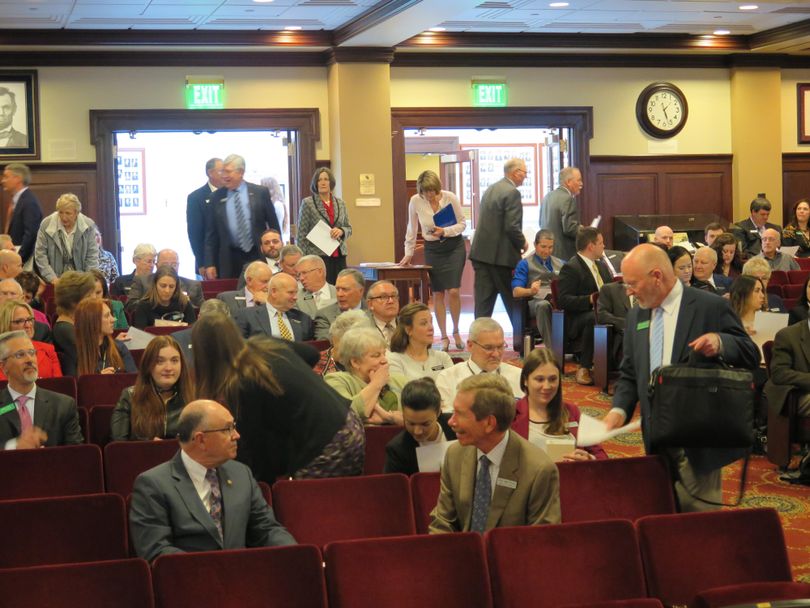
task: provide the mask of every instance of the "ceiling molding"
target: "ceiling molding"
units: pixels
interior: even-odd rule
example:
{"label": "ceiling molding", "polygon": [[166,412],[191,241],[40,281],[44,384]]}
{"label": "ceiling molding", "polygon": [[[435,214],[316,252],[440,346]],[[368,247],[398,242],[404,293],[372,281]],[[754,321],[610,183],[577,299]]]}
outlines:
{"label": "ceiling molding", "polygon": [[750,48],[753,50],[774,46],[794,46],[802,41],[806,41],[810,36],[810,19],[780,27],[762,31],[748,36]]}
{"label": "ceiling molding", "polygon": [[32,66],[41,67],[100,67],[104,66],[123,67],[203,67],[217,66],[240,67],[319,67],[327,65],[324,52],[320,51],[261,52],[255,51],[217,52],[209,50],[197,52],[187,51],[172,51],[166,52],[137,50],[135,51],[109,51],[105,52],[91,51],[34,51],[6,52],[0,53],[0,66],[5,67]]}
{"label": "ceiling molding", "polygon": [[333,38],[335,46],[339,46],[357,35],[366,31],[394,16],[420,3],[423,0],[383,0],[357,17],[334,31]]}
{"label": "ceiling molding", "polygon": [[394,48],[365,47],[333,47],[324,53],[326,59],[325,62],[328,66],[337,63],[384,63],[391,64],[395,57]]}

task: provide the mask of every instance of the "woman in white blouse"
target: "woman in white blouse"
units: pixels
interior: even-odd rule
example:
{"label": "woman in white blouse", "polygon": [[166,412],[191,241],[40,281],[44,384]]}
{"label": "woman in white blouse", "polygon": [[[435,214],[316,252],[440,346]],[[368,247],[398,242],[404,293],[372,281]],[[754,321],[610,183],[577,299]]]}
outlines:
{"label": "woman in white blouse", "polygon": [[[429,273],[437,323],[440,330],[444,351],[448,350],[450,343],[446,330],[445,292],[447,292],[449,309],[454,328],[453,335],[456,349],[464,349],[464,344],[459,333],[459,322],[461,303],[459,290],[466,257],[465,245],[462,234],[467,225],[458,198],[454,193],[442,190],[442,184],[436,173],[428,170],[421,173],[416,180],[417,194],[410,199],[408,213],[409,220],[405,240],[405,254],[399,265],[409,265],[415,249],[418,222],[424,240],[426,264],[432,267]],[[434,215],[450,205],[455,216],[436,225]]]}
{"label": "woman in white blouse", "polygon": [[449,355],[445,352],[432,349],[433,337],[433,325],[429,307],[423,303],[415,302],[407,305],[401,309],[398,319],[397,327],[392,337],[390,347],[391,352],[388,358],[390,371],[404,375],[409,380],[426,377],[435,378],[441,370],[452,367],[453,363]]}

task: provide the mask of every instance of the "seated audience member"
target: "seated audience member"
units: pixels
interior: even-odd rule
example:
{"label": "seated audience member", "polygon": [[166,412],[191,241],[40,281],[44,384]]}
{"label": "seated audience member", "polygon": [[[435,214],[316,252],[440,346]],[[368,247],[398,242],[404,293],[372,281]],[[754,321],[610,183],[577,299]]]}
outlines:
{"label": "seated audience member", "polygon": [[0,234],[0,250],[15,250],[15,248],[12,237],[7,234]]}
{"label": "seated audience member", "polygon": [[5,422],[0,423],[0,445],[5,449],[24,449],[48,446],[70,445],[83,443],[75,401],[70,397],[46,390],[36,385],[38,376],[37,351],[24,331],[12,331],[0,335],[0,369],[8,380],[7,386],[0,391],[0,400],[4,404],[2,418]]}
{"label": "seated audience member", "polygon": [[23,270],[22,258],[13,250],[2,249],[0,252],[0,279],[15,279]]}
{"label": "seated audience member", "polygon": [[[192,334],[193,326],[172,333],[172,337],[178,344],[187,364],[193,369]],[[221,300],[215,298],[204,301],[199,311],[198,319],[209,314],[221,314],[230,317],[230,312],[228,306]]]}
{"label": "seated audience member", "polygon": [[387,444],[384,473],[400,473],[411,475],[419,471],[416,447],[448,442],[456,439],[456,435],[449,425],[450,414],[441,412],[441,398],[434,381],[427,377],[409,381],[402,390],[402,409],[404,429]]}
{"label": "seated audience member", "polygon": [[580,339],[582,344],[579,364],[575,378],[578,384],[593,385],[591,370],[593,363],[593,330],[595,322],[594,307],[595,297],[602,285],[612,280],[608,270],[601,259],[604,249],[603,235],[595,228],[585,227],[578,232],[576,240],[577,252],[561,269],[558,284],[558,304],[565,313],[566,338],[573,340]]}
{"label": "seated audience member", "polygon": [[534,239],[535,253],[530,257],[521,259],[516,266],[511,285],[513,298],[528,298],[528,305],[531,316],[535,319],[538,332],[544,343],[550,344],[552,307],[550,300],[550,281],[558,277],[564,261],[551,255],[554,245],[554,235],[549,229],[542,229],[537,232]]}
{"label": "seated audience member", "polygon": [[364,311],[360,310],[350,310],[340,314],[335,320],[329,328],[329,336],[330,346],[327,352],[327,359],[321,374],[322,376],[334,371],[347,371],[340,362],[339,346],[342,336],[350,329],[357,327],[361,327],[373,329],[370,321]]}
{"label": "seated audience member", "polygon": [[774,341],[770,366],[770,379],[765,383],[764,391],[770,411],[777,413],[782,413],[789,394],[795,389],[798,393],[797,413],[802,416],[810,416],[810,361],[806,353],[806,346],[810,341],[810,328],[806,322],[802,322],[783,328],[777,332]]}
{"label": "seated audience member", "polygon": [[711,246],[717,255],[718,263],[715,269],[715,273],[732,279],[742,273],[742,263],[737,241],[731,233],[723,233],[715,238]]}
{"label": "seated audience member", "polygon": [[458,442],[448,447],[441,471],[441,489],[437,504],[431,514],[430,533],[443,533],[463,531],[483,532],[498,527],[560,523],[559,474],[556,467],[543,450],[533,445],[510,429],[515,413],[515,403],[508,383],[499,375],[487,374],[466,378],[458,388],[449,424],[456,433]]}
{"label": "seated audience member", "polygon": [[782,313],[787,312],[784,308],[784,303],[781,297],[776,294],[768,293],[767,289],[771,274],[771,269],[767,261],[759,257],[753,257],[746,262],[743,267],[742,275],[748,275],[759,279],[762,283],[766,291],[767,305],[767,310],[773,312],[778,312]]}
{"label": "seated audience member", "polygon": [[291,276],[297,280],[297,274],[295,267],[303,255],[302,249],[295,245],[289,244],[282,247],[279,254],[279,264],[281,271]]}
{"label": "seated audience member", "polygon": [[613,341],[613,351],[617,364],[620,358],[627,314],[634,304],[627,292],[623,283],[619,282],[612,282],[602,286],[597,304],[597,318],[599,323],[605,325],[612,325],[614,334]]}
{"label": "seated audience member", "polygon": [[103,238],[98,226],[96,226],[95,235],[95,239],[98,247],[99,257],[99,261],[98,268],[104,276],[107,284],[111,285],[119,276],[117,261],[113,254],[103,248]]}
{"label": "seated audience member", "polygon": [[255,335],[268,335],[291,341],[304,341],[313,339],[313,327],[311,318],[303,312],[294,308],[297,299],[298,287],[296,280],[286,273],[278,273],[269,280],[269,290],[266,305],[243,309],[235,316],[235,320],[245,338]]}
{"label": "seated audience member", "polygon": [[193,323],[195,319],[194,309],[189,299],[182,291],[178,282],[178,276],[171,266],[160,266],[157,271],[153,282],[145,296],[136,301],[132,307],[132,325],[140,329],[155,325],[157,320],[181,321],[187,324]]}
{"label": "seated audience member", "polygon": [[495,373],[505,378],[512,388],[515,399],[521,398],[522,394],[520,387],[520,369],[512,365],[502,363],[503,354],[506,347],[503,330],[496,320],[488,317],[480,317],[470,325],[469,336],[467,343],[467,349],[470,353],[470,358],[466,361],[461,362],[448,369],[441,371],[436,378],[436,382],[442,397],[442,409],[446,412],[451,411],[457,387],[467,377],[484,373]]}
{"label": "seated audience member", "polygon": [[300,285],[297,300],[296,307],[315,320],[320,310],[337,302],[335,287],[326,282],[326,268],[322,258],[316,255],[306,255],[299,260],[295,268]]}
{"label": "seated audience member", "polygon": [[[22,301],[26,300],[22,287],[15,279],[4,279],[0,281],[0,303],[11,300]],[[47,321],[47,317],[41,312],[35,310],[34,334],[31,339],[37,341],[48,342],[52,341],[50,324]],[[35,314],[39,312],[39,315]]]}
{"label": "seated audience member", "polygon": [[726,232],[723,225],[717,222],[712,222],[707,225],[704,230],[704,242],[706,246],[712,247],[717,237]]}
{"label": "seated audience member", "polygon": [[653,236],[653,242],[662,246],[666,249],[673,247],[674,234],[672,229],[669,226],[663,225],[657,227]]}
{"label": "seated audience member", "polygon": [[[34,316],[31,307],[21,300],[8,300],[0,304],[0,335],[13,331],[24,331],[32,343],[37,353],[38,378],[62,377],[62,373],[58,358],[53,345],[48,343],[34,340]],[[0,379],[6,379],[5,375],[0,370]]]}
{"label": "seated audience member", "polygon": [[755,335],[754,325],[755,313],[766,309],[765,289],[762,282],[758,279],[749,275],[741,275],[734,280],[730,290],[730,303],[732,308],[737,315],[749,335]]}
{"label": "seated audience member", "polygon": [[192,332],[198,395],[221,395],[238,414],[238,422],[244,434],[240,442],[240,461],[249,465],[257,479],[272,483],[280,476],[304,478],[362,475],[364,461],[365,437],[361,421],[345,400],[325,384],[290,347],[296,344],[264,336],[255,336],[245,342],[231,320],[221,315],[210,314],[197,321]]}
{"label": "seated audience member", "polygon": [[[191,403],[183,410],[178,424],[179,452],[169,461],[138,475],[133,487],[129,516],[130,536],[136,555],[150,562],[161,555],[176,553],[295,544],[295,540],[283,526],[276,521],[248,467],[236,461],[238,434],[232,414],[224,407],[213,401],[199,400]],[[227,505],[223,505],[223,483],[227,483]]]}
{"label": "seated audience member", "polygon": [[[204,299],[200,281],[179,276],[179,257],[176,251],[169,249],[164,249],[157,253],[157,268],[164,266],[170,266],[178,276],[180,286],[180,290],[184,293],[195,307],[200,307]],[[149,289],[157,277],[157,272],[155,274],[136,276],[132,282],[130,291],[128,292],[129,302],[134,302],[141,298],[148,293]]]}
{"label": "seated audience member", "polygon": [[135,247],[132,260],[135,265],[135,268],[132,273],[119,276],[110,286],[110,293],[114,296],[128,296],[133,283],[136,277],[145,277],[151,275],[154,270],[157,253],[153,245],[145,243],[141,243]]}
{"label": "seated audience member", "polygon": [[693,268],[692,256],[688,250],[680,246],[674,246],[667,249],[667,254],[673,267],[676,276],[685,286],[689,286],[692,282]]}
{"label": "seated audience member", "polygon": [[22,300],[29,304],[35,312],[34,313],[37,321],[47,324],[50,328],[50,323],[42,310],[38,310],[37,306],[42,307],[40,298],[45,289],[45,284],[34,272],[28,271],[22,271],[15,279],[22,289]]}
{"label": "seated audience member", "polygon": [[433,322],[429,306],[419,302],[414,302],[403,307],[399,314],[397,326],[389,345],[390,351],[388,359],[391,372],[401,374],[409,380],[427,377],[435,379],[438,373],[453,366],[452,360],[446,352],[433,349]]}
{"label": "seated audience member", "polygon": [[[264,231],[260,239],[260,248],[258,261],[265,262],[271,270],[272,275],[282,271],[280,263],[280,251],[284,244],[280,234],[275,228],[271,228]],[[241,290],[245,287],[246,281],[245,272],[250,263],[247,263],[243,268],[239,276],[237,286],[237,290]]]}
{"label": "seated audience member", "polygon": [[329,327],[339,314],[348,310],[361,309],[363,304],[363,296],[365,289],[365,281],[363,276],[358,270],[346,268],[339,272],[335,283],[336,303],[320,309],[314,322],[315,328],[315,339],[319,340],[328,339],[329,335]]}
{"label": "seated audience member", "polygon": [[217,295],[217,298],[225,303],[232,317],[236,317],[242,309],[265,305],[269,289],[268,285],[273,274],[269,266],[261,261],[254,261],[247,266],[243,273],[245,280],[245,286],[241,289],[223,292]]}
{"label": "seated audience member", "polygon": [[400,408],[400,395],[403,387],[407,382],[404,376],[390,373],[386,355],[385,341],[376,329],[362,328],[352,328],[341,337],[339,351],[339,361],[346,370],[328,374],[323,378],[337,393],[351,401],[351,407],[365,424],[391,424],[402,425],[402,414]]}
{"label": "seated audience member", "polygon": [[110,299],[106,280],[104,274],[98,268],[88,271],[94,275],[95,283],[95,289],[93,293],[93,297],[99,300],[104,300],[108,305],[114,317],[114,330],[125,330],[129,329],[129,325],[126,316],[123,303],[115,299]]}
{"label": "seated audience member", "polygon": [[760,194],[750,203],[750,217],[730,226],[730,231],[740,244],[742,256],[745,260],[761,253],[761,239],[766,229],[774,229],[781,232],[780,226],[768,222],[772,204],[765,198],[764,194]]}
{"label": "seated audience member", "polygon": [[709,291],[722,296],[728,293],[732,283],[732,279],[721,274],[715,273],[717,262],[717,253],[710,247],[701,247],[695,253],[693,263],[694,267],[693,274],[692,286],[701,289]]}
{"label": "seated audience member", "polygon": [[389,281],[377,281],[370,286],[366,296],[368,315],[374,326],[378,329],[385,340],[387,346],[390,346],[391,339],[397,326],[397,316],[399,312],[399,293],[395,286]]}
{"label": "seated audience member", "polygon": [[767,261],[771,269],[785,271],[801,269],[793,257],[778,251],[781,243],[779,230],[769,228],[764,231],[761,238],[761,252],[755,257],[762,257]]}
{"label": "seated audience member", "polygon": [[74,323],[75,311],[81,301],[92,296],[95,289],[95,278],[90,272],[66,271],[60,278],[54,290],[54,297],[58,315],[52,331],[53,343],[59,358],[62,371],[65,376],[78,376],[78,358],[76,346],[76,335]]}
{"label": "seated audience member", "polygon": [[135,385],[124,389],[114,409],[111,420],[111,437],[113,441],[172,439],[177,436],[179,417],[185,405],[193,400],[194,389],[186,362],[181,352],[180,346],[172,336],[155,336],[145,349],[139,367]]}
{"label": "seated audience member", "polygon": [[134,373],[137,369],[131,354],[123,342],[113,338],[114,328],[114,318],[106,301],[90,297],[81,301],[76,308],[74,318],[78,367],[78,375],[95,374]]}
{"label": "seated audience member", "polygon": [[42,220],[37,234],[34,257],[40,275],[47,283],[55,283],[64,271],[69,270],[88,271],[99,266],[98,247],[95,234],[96,226],[92,220],[81,212],[81,204],[77,196],[69,192],[60,196],[56,202],[56,211]]}
{"label": "seated audience member", "polygon": [[810,275],[805,282],[803,291],[796,304],[789,312],[789,318],[788,325],[792,325],[807,320],[809,316],[810,300],[808,296],[810,289]]}
{"label": "seated audience member", "polygon": [[580,414],[579,407],[562,400],[562,371],[552,351],[546,348],[534,349],[525,359],[521,374],[521,386],[524,392],[524,397],[516,402],[516,416],[510,428],[531,443],[545,450],[548,439],[571,439],[573,449],[561,458],[565,461],[579,461],[609,458],[600,445],[583,448],[574,447],[577,436]]}
{"label": "seated audience member", "polygon": [[782,231],[781,243],[785,246],[794,246],[799,247],[795,256],[801,258],[810,257],[810,200],[804,199],[800,199],[793,206],[791,219],[787,224]]}

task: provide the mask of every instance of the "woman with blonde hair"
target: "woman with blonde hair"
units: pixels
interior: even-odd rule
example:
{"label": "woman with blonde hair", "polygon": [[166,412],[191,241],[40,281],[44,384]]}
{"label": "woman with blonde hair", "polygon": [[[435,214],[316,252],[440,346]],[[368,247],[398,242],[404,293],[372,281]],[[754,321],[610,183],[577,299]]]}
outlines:
{"label": "woman with blonde hair", "polygon": [[99,256],[98,245],[96,241],[96,224],[81,212],[81,203],[74,193],[61,194],[56,203],[56,211],[42,220],[37,236],[34,255],[40,276],[48,283],[56,283],[61,275],[67,270],[86,271],[99,266]]}
{"label": "woman with blonde hair", "polygon": [[[53,345],[43,342],[33,340],[35,319],[32,308],[25,302],[18,300],[9,300],[0,304],[0,334],[12,331],[24,331],[31,341],[37,353],[38,378],[62,377],[62,373],[60,363]],[[0,379],[6,379],[1,369],[0,370]]]}
{"label": "woman with blonde hair", "polygon": [[78,366],[78,375],[97,374],[109,374],[122,372],[133,373],[137,370],[135,363],[125,344],[113,338],[115,320],[106,301],[93,298],[87,298],[77,305],[74,317]]}
{"label": "woman with blonde hair", "polygon": [[52,330],[53,343],[58,354],[63,373],[67,376],[77,376],[77,364],[76,337],[74,322],[75,311],[79,303],[84,299],[92,295],[95,288],[95,278],[90,272],[67,271],[60,278],[54,290],[54,298],[57,308],[58,316]]}

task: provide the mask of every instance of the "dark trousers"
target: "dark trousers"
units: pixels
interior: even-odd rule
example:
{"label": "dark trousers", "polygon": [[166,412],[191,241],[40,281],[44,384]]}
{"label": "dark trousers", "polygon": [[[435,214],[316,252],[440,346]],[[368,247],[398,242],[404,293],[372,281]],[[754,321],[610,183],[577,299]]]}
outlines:
{"label": "dark trousers", "polygon": [[236,278],[240,276],[243,268],[248,264],[259,259],[259,252],[258,247],[254,247],[250,251],[245,252],[240,248],[230,247],[230,267],[218,269],[218,278]]}
{"label": "dark trousers", "polygon": [[321,256],[326,266],[326,282],[334,286],[338,273],[342,270],[346,268],[346,256],[340,255],[336,257],[326,256]]}
{"label": "dark trousers", "polygon": [[507,312],[511,317],[514,305],[511,287],[512,268],[504,266],[499,266],[476,261],[472,261],[474,272],[474,312],[475,318],[492,316],[497,296],[500,294]]}
{"label": "dark trousers", "polygon": [[594,332],[595,318],[593,310],[584,312],[565,312],[566,322],[566,340],[576,340],[581,344],[580,359],[580,366],[590,369],[593,367],[594,341]]}

